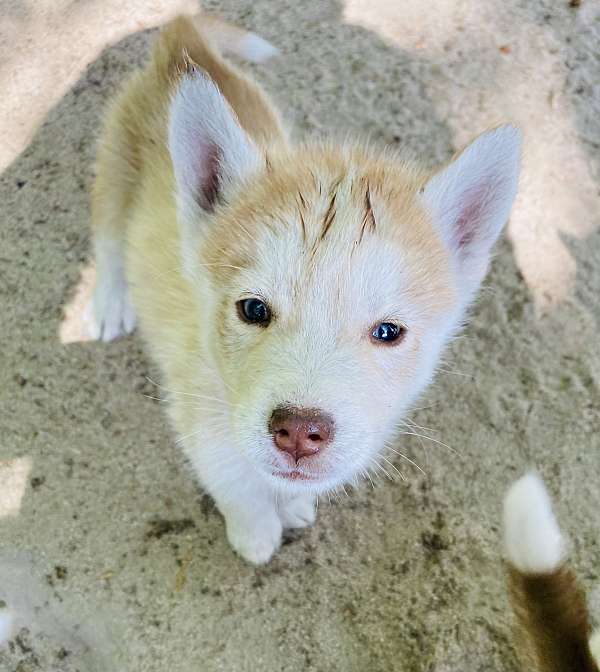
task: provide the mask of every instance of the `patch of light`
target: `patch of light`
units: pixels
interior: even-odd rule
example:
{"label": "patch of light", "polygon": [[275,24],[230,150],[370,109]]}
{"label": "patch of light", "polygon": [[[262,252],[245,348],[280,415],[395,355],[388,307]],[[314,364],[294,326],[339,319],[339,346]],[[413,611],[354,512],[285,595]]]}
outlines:
{"label": "patch of light", "polygon": [[27,482],[32,466],[32,459],[29,457],[22,457],[9,460],[0,461],[0,518],[5,517],[18,515],[26,488]]}

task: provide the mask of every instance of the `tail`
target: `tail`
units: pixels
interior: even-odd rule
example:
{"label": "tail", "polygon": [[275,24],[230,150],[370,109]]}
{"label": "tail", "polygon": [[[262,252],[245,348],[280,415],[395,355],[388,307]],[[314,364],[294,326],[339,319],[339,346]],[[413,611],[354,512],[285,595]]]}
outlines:
{"label": "tail", "polygon": [[[504,511],[505,544],[509,567],[508,579],[511,599],[517,619],[517,636],[522,650],[524,669],[542,672],[599,672],[598,664],[594,660],[590,643],[591,629],[585,596],[578,584],[574,572],[566,562],[566,544],[553,513],[550,498],[541,479],[534,474],[528,474],[514,484],[505,498]],[[594,650],[600,644],[595,636],[593,642]]]}
{"label": "tail", "polygon": [[262,62],[278,53],[276,48],[256,34],[226,23],[215,17],[201,13],[194,16],[179,16],[162,29],[154,49],[151,67],[153,74],[161,84],[159,88],[170,93],[177,87],[181,75],[186,72],[191,63],[203,70],[216,84],[236,114],[241,125],[259,144],[269,144],[273,141],[285,141],[286,135],[276,110],[267,95],[255,81],[246,76],[222,56],[223,51],[254,62]]}
{"label": "tail", "polygon": [[226,22],[214,16],[200,14],[191,19],[198,31],[208,35],[212,43],[219,52],[230,54],[254,63],[262,63],[277,55],[280,51],[269,42],[256,34]]}

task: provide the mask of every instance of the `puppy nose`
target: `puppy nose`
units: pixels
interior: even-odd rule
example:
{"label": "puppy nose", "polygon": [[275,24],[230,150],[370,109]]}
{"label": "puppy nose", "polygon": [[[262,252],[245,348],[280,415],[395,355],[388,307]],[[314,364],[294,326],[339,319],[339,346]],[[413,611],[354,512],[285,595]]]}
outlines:
{"label": "puppy nose", "polygon": [[333,422],[331,417],[317,409],[305,409],[282,406],[273,411],[269,424],[269,428],[276,446],[280,450],[290,455],[296,462],[305,457],[313,456],[325,447],[331,440],[333,436]]}

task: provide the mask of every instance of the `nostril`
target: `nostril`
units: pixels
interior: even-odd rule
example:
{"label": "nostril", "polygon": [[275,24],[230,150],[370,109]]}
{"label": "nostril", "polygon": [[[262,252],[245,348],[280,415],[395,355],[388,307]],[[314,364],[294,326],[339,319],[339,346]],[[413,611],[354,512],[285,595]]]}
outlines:
{"label": "nostril", "polygon": [[288,454],[297,461],[304,458],[319,454],[331,442],[334,431],[332,418],[318,409],[307,409],[288,406],[282,406],[274,409],[268,423],[268,428],[276,448]]}

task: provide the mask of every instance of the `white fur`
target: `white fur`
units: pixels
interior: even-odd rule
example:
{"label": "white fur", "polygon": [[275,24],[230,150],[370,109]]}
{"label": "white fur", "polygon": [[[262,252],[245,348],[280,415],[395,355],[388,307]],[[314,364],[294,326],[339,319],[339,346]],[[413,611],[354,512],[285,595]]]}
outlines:
{"label": "white fur", "polygon": [[254,33],[248,33],[237,43],[235,51],[237,55],[250,61],[257,63],[262,63],[277,55],[280,51],[266,40]]}
{"label": "white fur", "polygon": [[[315,517],[314,496],[352,481],[368,471],[384,473],[389,467],[377,460],[383,445],[395,437],[398,421],[432,377],[441,350],[460,325],[464,309],[487,267],[490,249],[508,215],[516,184],[519,140],[514,129],[500,129],[481,137],[424,189],[425,204],[432,209],[443,240],[450,246],[452,226],[459,220],[475,187],[484,202],[468,245],[450,250],[456,261],[458,298],[445,310],[429,308],[428,299],[414,300],[429,279],[423,269],[426,263],[379,236],[366,236],[357,248],[353,241],[360,216],[351,200],[352,175],[336,185],[336,228],[321,243],[312,271],[307,274],[306,245],[299,225],[252,226],[256,247],[251,264],[239,270],[224,287],[215,287],[200,259],[203,227],[209,226],[212,202],[203,185],[213,186],[216,170],[220,200],[233,201],[245,182],[261,167],[263,159],[213,82],[197,71],[185,77],[170,106],[169,148],[174,168],[184,270],[197,291],[203,367],[197,378],[204,398],[219,398],[218,411],[197,411],[198,432],[183,442],[194,471],[225,517],[228,537],[235,550],[253,563],[266,562],[279,546],[283,529],[311,524]],[[282,405],[318,409],[334,418],[335,432],[332,442],[299,471],[312,480],[282,478],[276,473],[290,469],[288,456],[275,449],[267,427],[273,410]],[[236,302],[249,295],[264,297],[277,313],[277,321],[265,330],[241,322],[235,308]],[[408,325],[406,337],[399,347],[375,347],[368,337],[372,326],[385,319]],[[322,218],[331,200],[326,187],[307,215]],[[205,362],[218,363],[216,376],[207,375]],[[216,313],[216,306],[231,306],[225,317]],[[376,217],[386,217],[383,207]]]}
{"label": "white fur", "polygon": [[[215,500],[226,521],[228,538],[236,551],[252,563],[266,562],[279,546],[283,528],[311,525],[315,518],[315,496],[352,481],[367,471],[379,476],[394,469],[377,458],[384,442],[393,440],[398,419],[431,378],[441,348],[457,324],[454,312],[434,320],[423,318],[424,305],[412,305],[409,287],[417,282],[401,252],[377,238],[366,240],[353,252],[353,273],[347,274],[347,257],[333,250],[309,277],[302,277],[305,267],[298,228],[261,229],[256,262],[238,274],[226,289],[218,286],[220,300],[232,306],[225,328],[227,342],[212,333],[218,321],[213,308],[218,302],[208,281],[200,287],[200,340],[207,347],[196,379],[203,382],[198,394],[220,400],[198,415],[194,433],[183,444],[199,481]],[[320,409],[335,418],[336,428],[333,443],[301,469],[317,478],[311,481],[283,480],[272,473],[289,468],[285,455],[275,450],[267,428],[272,409],[283,404]],[[265,331],[241,322],[233,306],[249,288],[257,288],[278,311],[278,321]],[[367,339],[371,325],[384,318],[405,321],[410,327],[404,343],[396,348],[377,347]],[[220,362],[218,375],[209,377],[205,362]],[[286,320],[295,320],[294,330],[285,329]],[[340,199],[339,219],[344,216]],[[418,351],[415,362],[410,353]],[[223,406],[229,410],[223,419]]]}
{"label": "white fur", "polygon": [[95,241],[96,271],[96,284],[92,300],[87,309],[85,317],[90,338],[107,342],[130,333],[134,330],[136,323],[135,311],[131,303],[125,273],[122,245],[120,241],[104,236],[96,236]]}
{"label": "white fur", "polygon": [[215,148],[220,152],[219,169],[221,188],[227,191],[227,187],[237,182],[260,164],[257,150],[247,135],[240,126],[233,111],[213,81],[200,71],[195,71],[183,78],[172,101],[169,118],[169,147],[173,162],[177,186],[180,192],[195,199],[202,198],[197,189],[210,167],[206,165],[207,151]]}
{"label": "white fur", "polygon": [[[212,44],[221,52],[234,55],[245,60],[256,63],[262,63],[272,58],[280,53],[278,49],[268,41],[256,34],[220,21],[209,21],[208,31]],[[206,27],[207,16],[201,16],[198,28],[204,33]]]}
{"label": "white fur", "polygon": [[[195,71],[183,78],[171,104],[169,119],[168,142],[173,164],[177,189],[177,200],[179,220],[182,228],[182,255],[186,270],[193,274],[193,261],[189,255],[196,249],[199,233],[198,229],[203,210],[212,209],[202,185],[211,182],[215,169],[218,174],[219,196],[227,196],[242,183],[245,178],[260,166],[261,161],[258,149],[240,126],[234,113],[214,82],[200,71]],[[218,159],[216,168],[212,159],[216,152]]]}
{"label": "white fur", "polygon": [[[228,331],[231,335],[231,345],[209,340],[210,360],[223,359],[216,350],[225,346],[233,352],[253,353],[231,360],[231,369],[221,370],[226,380],[238,388],[231,420],[236,445],[275,487],[283,487],[292,495],[308,491],[323,492],[355,478],[357,473],[373,467],[373,460],[385,439],[391,439],[398,419],[429,380],[449,326],[440,320],[428,329],[420,326],[419,306],[412,306],[407,295],[408,272],[397,250],[386,250],[384,241],[366,241],[354,254],[355,269],[350,277],[344,277],[344,255],[320,265],[313,279],[302,279],[302,292],[293,292],[298,275],[303,270],[301,242],[293,231],[288,234],[264,232],[259,248],[265,251],[265,258],[236,278],[229,303],[233,304],[247,287],[258,287],[272,305],[276,306],[281,320],[302,316],[292,334],[275,326],[264,334],[245,324],[232,312]],[[311,461],[322,477],[314,484],[297,481],[282,484],[270,476],[274,468],[282,468],[286,462],[272,449],[272,439],[265,430],[272,410],[286,403],[303,408],[318,408],[335,418],[336,430],[334,440],[322,456]],[[360,336],[384,316],[406,320],[413,328],[399,348],[376,347]],[[408,357],[418,337],[420,341],[418,366],[409,365]],[[343,341],[338,337],[338,328],[357,336]],[[215,322],[208,313],[201,323]],[[260,348],[253,344],[256,338],[261,338]]]}
{"label": "white fur", "polygon": [[453,161],[429,180],[424,189],[422,196],[423,203],[430,212],[443,240],[455,258],[457,275],[461,286],[465,291],[467,300],[479,285],[487,269],[490,251],[507,221],[518,187],[522,138],[521,133],[516,127],[506,125],[484,133],[474,141]]}
{"label": "white fur", "polygon": [[[274,508],[257,508],[250,511],[242,512],[239,506],[233,510],[225,513],[227,524],[227,535],[229,542],[234,550],[245,559],[254,564],[263,564],[269,561],[281,544],[283,525]],[[259,499],[256,504],[261,504]],[[261,515],[256,515],[259,510]]]}
{"label": "white fur", "polygon": [[[349,258],[357,215],[343,194],[351,188],[351,176],[338,186],[336,229],[322,245],[323,255],[311,273],[306,273],[305,246],[299,226],[254,227],[257,244],[254,262],[234,275],[226,287],[214,287],[198,259],[198,244],[188,258],[198,288],[203,362],[219,362],[217,376],[208,377],[204,366],[197,379],[204,381],[200,394],[221,399],[217,413],[198,414],[198,433],[183,444],[197,475],[226,518],[228,536],[234,549],[251,562],[265,562],[279,545],[283,528],[311,524],[315,515],[312,497],[334,489],[368,471],[381,475],[394,469],[378,457],[384,443],[394,440],[399,419],[431,379],[442,348],[461,323],[463,296],[446,311],[433,310],[429,316],[427,301],[414,302],[415,289],[425,283],[422,260],[412,260],[398,247],[379,237],[366,237]],[[267,428],[272,409],[284,404],[305,408],[317,408],[335,418],[335,436],[329,447],[301,468],[315,480],[284,480],[273,473],[290,468],[286,456],[275,450]],[[241,322],[233,306],[251,290],[276,308],[277,321],[265,331]],[[403,344],[391,348],[374,346],[367,337],[373,324],[386,319],[409,325]],[[232,307],[221,335],[216,337],[213,326],[223,319],[215,314],[215,307],[224,303]],[[325,192],[320,203],[312,204],[315,214],[325,212],[330,198]],[[206,218],[199,206],[190,226],[199,228]],[[222,420],[222,405],[229,409],[227,420]],[[182,169],[180,183],[185,193],[186,178]],[[173,152],[173,160],[186,160],[184,155]],[[223,425],[227,425],[227,441],[222,440]]]}
{"label": "white fur", "polygon": [[533,473],[529,473],[514,484],[506,496],[504,504],[504,533],[506,553],[511,564],[520,571],[526,573],[549,573],[559,568],[564,559],[565,543],[552,509],[550,497],[540,477]]}
{"label": "white fur", "polygon": [[592,656],[599,667],[600,667],[600,630],[596,630],[593,634],[590,640],[590,649]]}
{"label": "white fur", "polygon": [[[144,208],[131,207],[131,240],[130,273],[146,336],[174,391],[169,410],[193,470],[224,516],[231,546],[249,562],[266,563],[281,542],[283,528],[310,525],[315,519],[315,497],[366,475],[396,468],[378,459],[384,446],[395,438],[399,419],[431,379],[442,348],[459,327],[465,307],[487,267],[490,248],[504,221],[516,178],[516,167],[503,156],[518,160],[513,132],[498,130],[481,138],[424,188],[423,204],[430,209],[449,258],[414,197],[421,173],[404,166],[390,166],[389,178],[377,188],[362,184],[387,166],[386,160],[363,154],[363,150],[335,152],[324,147],[289,157],[301,167],[296,178],[280,167],[282,183],[259,173],[266,162],[213,81],[198,71],[185,74],[170,103],[168,144],[174,176],[179,236],[169,227],[161,228],[161,207],[171,216],[171,191],[162,195],[160,183],[144,194]],[[334,431],[326,449],[297,463],[275,446],[268,424],[274,410],[282,406],[315,409],[333,419]],[[265,300],[273,309],[273,323],[264,329],[241,320],[235,304],[251,295]],[[467,244],[452,247],[452,231],[473,208],[473,189],[483,201]],[[406,326],[406,336],[393,347],[373,342],[372,329],[384,320]],[[118,250],[112,262],[113,281],[104,292],[111,298],[127,296],[121,284],[122,266]],[[158,284],[154,267],[173,269],[179,251],[188,283],[173,274]],[[237,46],[259,58],[269,50],[256,36],[240,38]],[[364,188],[375,225],[366,228],[365,196],[357,199],[356,188]],[[322,228],[335,200],[335,220],[332,227]],[[248,208],[236,207],[237,197],[246,193]],[[396,236],[399,226],[411,232],[416,225],[415,236]],[[299,189],[302,182],[308,187],[306,203]],[[227,243],[219,238],[220,232],[234,235]],[[122,311],[117,310],[118,324],[124,324]],[[407,200],[397,200],[405,187]],[[236,272],[215,273],[215,267]],[[108,337],[117,329],[105,327]],[[278,205],[281,194],[288,203]]]}
{"label": "white fur", "polygon": [[316,511],[315,507],[316,499],[311,493],[295,497],[284,502],[279,505],[279,515],[284,529],[301,528],[310,526],[315,522],[316,516]]}
{"label": "white fur", "polygon": [[237,553],[247,560],[255,564],[266,563],[280,546],[283,528],[282,522],[278,514],[275,495],[256,471],[251,462],[233,451],[230,443],[212,435],[210,425],[206,425],[202,441],[192,440],[184,442],[187,455],[194,470],[201,483],[214,499],[226,522],[227,536],[231,545]]}

